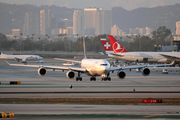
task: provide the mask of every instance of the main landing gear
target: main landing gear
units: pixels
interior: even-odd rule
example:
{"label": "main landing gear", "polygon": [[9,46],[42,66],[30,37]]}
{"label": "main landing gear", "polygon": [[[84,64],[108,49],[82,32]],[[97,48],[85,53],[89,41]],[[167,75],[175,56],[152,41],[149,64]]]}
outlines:
{"label": "main landing gear", "polygon": [[108,72],[107,77],[103,77],[102,76],[101,81],[111,81],[111,77],[109,77],[110,74]]}
{"label": "main landing gear", "polygon": [[81,73],[79,71],[78,73],[78,77],[76,77],[76,81],[79,81],[77,80],[82,81],[82,77],[80,77]]}
{"label": "main landing gear", "polygon": [[111,77],[105,77],[100,80],[102,81],[111,81]]}

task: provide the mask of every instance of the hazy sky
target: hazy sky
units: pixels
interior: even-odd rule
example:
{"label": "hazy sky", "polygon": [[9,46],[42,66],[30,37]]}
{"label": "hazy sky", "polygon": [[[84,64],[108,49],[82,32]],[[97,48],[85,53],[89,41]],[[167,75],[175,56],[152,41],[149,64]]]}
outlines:
{"label": "hazy sky", "polygon": [[122,7],[128,10],[130,10],[141,7],[152,7],[168,5],[174,5],[175,3],[179,3],[180,5],[180,0],[0,0],[0,2],[6,3],[17,4],[31,4],[40,6],[41,5],[52,5],[61,6],[65,6],[69,8],[81,8],[94,7],[109,8],[114,7],[118,7],[116,6]]}

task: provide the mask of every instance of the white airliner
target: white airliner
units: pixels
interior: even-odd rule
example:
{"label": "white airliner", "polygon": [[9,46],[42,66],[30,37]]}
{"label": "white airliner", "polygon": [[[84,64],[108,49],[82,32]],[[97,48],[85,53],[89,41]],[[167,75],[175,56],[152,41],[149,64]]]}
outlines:
{"label": "white airliner", "polygon": [[180,52],[129,52],[115,39],[112,35],[108,35],[109,39],[111,43],[111,45],[105,38],[101,39],[101,41],[102,43],[106,53],[107,53],[109,57],[114,58],[115,58],[131,62],[135,62],[152,63],[170,63],[174,62],[174,64],[179,64],[180,62]]}
{"label": "white airliner", "polygon": [[19,62],[20,61],[22,61],[22,63],[27,63],[27,61],[36,61],[38,63],[43,63],[44,62],[42,57],[41,57],[37,55],[11,55],[3,54],[0,50],[0,59],[4,59],[7,60],[11,59],[16,60]]}
{"label": "white airliner", "polygon": [[117,72],[117,76],[120,80],[121,79],[125,78],[126,74],[123,70],[128,69],[137,69],[135,68],[141,69],[142,74],[145,76],[149,75],[150,73],[150,69],[147,67],[160,66],[170,65],[172,64],[154,65],[138,66],[131,66],[119,67],[115,67],[111,68],[109,62],[105,59],[87,59],[85,43],[85,40],[83,40],[84,55],[84,59],[83,59],[80,61],[69,60],[65,59],[62,59],[58,58],[61,60],[70,61],[80,63],[81,67],[56,66],[37,65],[28,65],[14,64],[10,64],[7,62],[9,65],[14,66],[32,67],[36,67],[40,69],[38,69],[38,73],[41,77],[42,76],[47,74],[47,69],[60,70],[65,70],[69,71],[66,74],[67,78],[73,79],[74,77],[75,79],[76,74],[75,72],[79,73],[78,74],[77,78],[76,76],[76,81],[80,80],[81,82],[82,80],[81,74],[83,73],[92,77],[89,79],[92,81],[96,81],[96,76],[102,76],[102,81],[106,81],[106,80],[110,81],[111,80],[110,76],[109,78],[110,72],[119,71]]}

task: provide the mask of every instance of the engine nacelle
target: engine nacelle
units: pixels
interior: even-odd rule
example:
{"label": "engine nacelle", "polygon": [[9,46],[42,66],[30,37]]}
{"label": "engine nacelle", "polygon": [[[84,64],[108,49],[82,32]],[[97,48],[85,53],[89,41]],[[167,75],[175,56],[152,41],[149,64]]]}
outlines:
{"label": "engine nacelle", "polygon": [[150,73],[150,69],[148,68],[144,68],[142,69],[142,73],[144,76],[148,76]]}
{"label": "engine nacelle", "polygon": [[36,63],[44,63],[44,61],[43,60],[40,60],[36,61]]}
{"label": "engine nacelle", "polygon": [[118,70],[117,77],[120,79],[124,79],[126,77],[126,73],[122,70],[120,70],[119,72]]}
{"label": "engine nacelle", "polygon": [[76,76],[75,72],[71,71],[68,71],[66,74],[67,78],[72,79]]}
{"label": "engine nacelle", "polygon": [[43,76],[47,74],[47,70],[44,68],[39,68],[38,70],[38,74],[41,76]]}

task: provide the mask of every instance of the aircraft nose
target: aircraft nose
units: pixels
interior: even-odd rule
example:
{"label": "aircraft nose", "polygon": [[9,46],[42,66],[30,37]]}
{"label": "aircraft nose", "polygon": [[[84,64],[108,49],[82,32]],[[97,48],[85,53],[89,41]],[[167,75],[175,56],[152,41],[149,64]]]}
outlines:
{"label": "aircraft nose", "polygon": [[44,58],[40,57],[38,58],[42,60]]}

